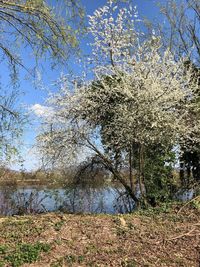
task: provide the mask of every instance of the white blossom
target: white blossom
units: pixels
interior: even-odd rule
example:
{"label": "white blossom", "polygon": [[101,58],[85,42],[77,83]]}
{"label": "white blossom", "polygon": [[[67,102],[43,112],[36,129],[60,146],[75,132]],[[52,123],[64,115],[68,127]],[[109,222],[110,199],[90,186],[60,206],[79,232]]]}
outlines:
{"label": "white blossom", "polygon": [[[160,37],[153,34],[153,38],[141,42],[140,37],[141,32],[137,31],[134,18],[137,14],[136,7],[132,7],[132,11],[126,8],[118,9],[110,0],[108,5],[95,11],[93,16],[89,16],[90,32],[94,36],[93,51],[93,59],[96,63],[95,74],[95,80],[91,82],[86,81],[72,90],[65,80],[59,93],[51,96],[49,103],[54,113],[51,121],[47,120],[44,124],[44,130],[40,137],[43,151],[65,162],[70,160],[70,156],[76,154],[82,148],[88,148],[96,154],[100,149],[101,153],[109,147],[116,147],[125,154],[130,144],[134,143],[146,146],[153,144],[171,145],[175,146],[187,138],[199,138],[196,133],[200,128],[199,121],[195,121],[192,126],[191,122],[191,110],[194,106],[195,101],[186,101],[195,98],[193,93],[199,85],[192,82],[192,70],[186,70],[183,61],[176,62],[168,49],[163,52],[161,48]],[[113,16],[113,10],[118,14]]]}

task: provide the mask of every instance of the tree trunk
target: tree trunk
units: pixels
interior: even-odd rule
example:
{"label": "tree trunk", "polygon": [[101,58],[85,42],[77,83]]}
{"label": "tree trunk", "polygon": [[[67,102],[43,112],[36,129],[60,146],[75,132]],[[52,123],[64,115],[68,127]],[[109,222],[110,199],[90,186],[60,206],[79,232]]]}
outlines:
{"label": "tree trunk", "polygon": [[132,147],[130,147],[129,156],[129,176],[130,186],[132,190],[133,192],[134,190],[134,183],[133,179],[132,166],[133,165],[132,162]]}
{"label": "tree trunk", "polygon": [[115,167],[111,161],[104,155],[99,151],[95,145],[90,142],[90,140],[86,139],[91,148],[95,151],[101,160],[103,165],[114,175],[115,179],[119,181],[124,187],[129,195],[134,201],[137,206],[138,202],[139,201],[131,187],[125,178],[120,174],[118,170],[115,169]]}
{"label": "tree trunk", "polygon": [[139,187],[141,195],[141,202],[143,202],[143,204],[147,205],[146,191],[144,177],[144,145],[142,144],[140,144],[139,149],[139,168],[138,179]]}

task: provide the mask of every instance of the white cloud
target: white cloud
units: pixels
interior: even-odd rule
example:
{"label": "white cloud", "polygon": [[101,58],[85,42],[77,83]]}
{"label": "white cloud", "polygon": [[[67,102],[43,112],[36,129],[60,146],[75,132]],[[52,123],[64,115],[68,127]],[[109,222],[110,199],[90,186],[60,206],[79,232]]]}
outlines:
{"label": "white cloud", "polygon": [[44,106],[39,104],[35,104],[31,106],[30,110],[33,111],[36,116],[41,117],[48,117],[52,116],[54,112],[52,108],[47,106]]}

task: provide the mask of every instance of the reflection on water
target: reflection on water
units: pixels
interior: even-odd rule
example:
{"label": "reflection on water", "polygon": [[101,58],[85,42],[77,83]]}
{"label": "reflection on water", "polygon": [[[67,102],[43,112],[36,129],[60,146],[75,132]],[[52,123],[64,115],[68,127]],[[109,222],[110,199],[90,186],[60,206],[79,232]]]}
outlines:
{"label": "reflection on water", "polygon": [[183,191],[179,190],[181,191],[177,192],[176,197],[178,200],[183,201],[187,201],[192,199],[195,195],[195,190],[193,188]]}
{"label": "reflection on water", "polygon": [[[54,211],[60,211],[68,213],[105,213],[109,214],[126,213],[132,212],[135,207],[134,202],[125,192],[120,186],[97,186],[99,187],[81,184],[77,184],[75,185],[67,186],[55,189],[36,187],[28,187],[22,188],[15,186],[4,186],[0,188],[0,215],[12,215],[33,214]],[[182,201],[186,201],[190,199],[194,196],[194,189],[176,192],[175,198]]]}
{"label": "reflection on water", "polygon": [[70,186],[63,188],[52,189],[37,187],[31,187],[21,188],[4,186],[4,187],[0,189],[0,214],[3,215],[26,214],[32,214],[53,211],[61,211],[71,213],[106,213],[111,214],[131,212],[134,208],[134,203],[125,193],[121,188],[106,186],[99,188],[85,186],[79,185],[74,186],[76,187]]}

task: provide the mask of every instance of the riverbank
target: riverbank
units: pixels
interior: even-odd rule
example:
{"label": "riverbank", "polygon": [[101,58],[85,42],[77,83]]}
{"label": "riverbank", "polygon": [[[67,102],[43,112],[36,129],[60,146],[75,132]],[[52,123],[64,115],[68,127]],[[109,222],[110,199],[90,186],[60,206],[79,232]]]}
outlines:
{"label": "riverbank", "polygon": [[28,216],[24,216],[4,217],[0,218],[0,266],[27,266],[37,267],[81,266],[111,266],[115,267],[120,266],[125,267],[148,266],[165,267],[181,266],[188,267],[199,267],[200,262],[199,259],[200,215],[199,210],[186,207],[182,208],[178,207],[169,211],[157,212],[153,211],[137,212],[133,214],[119,215],[74,215],[58,213],[52,213]]}

